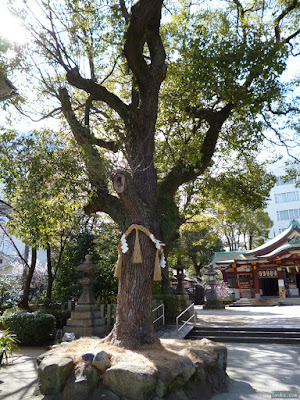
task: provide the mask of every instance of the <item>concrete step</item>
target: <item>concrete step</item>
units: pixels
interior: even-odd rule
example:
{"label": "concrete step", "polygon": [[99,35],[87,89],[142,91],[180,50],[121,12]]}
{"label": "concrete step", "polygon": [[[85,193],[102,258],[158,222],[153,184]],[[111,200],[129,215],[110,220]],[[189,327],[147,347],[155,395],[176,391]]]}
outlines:
{"label": "concrete step", "polygon": [[262,327],[258,328],[252,327],[224,327],[220,328],[212,327],[195,327],[186,337],[186,339],[193,340],[206,338],[214,341],[225,342],[248,343],[270,343],[293,344],[300,344],[300,329],[296,328]]}
{"label": "concrete step", "polygon": [[186,339],[193,340],[199,340],[204,338],[208,339],[212,341],[226,343],[247,343],[270,344],[300,344],[300,338],[294,338],[286,337],[288,338],[272,337],[249,337],[245,336],[241,337],[235,336],[211,336],[205,335],[207,336],[190,337],[189,334],[186,338]]}
{"label": "concrete step", "polygon": [[235,327],[227,326],[218,327],[214,326],[197,326],[195,327],[194,328],[194,332],[199,331],[199,332],[204,330],[213,332],[224,331],[230,332],[231,331],[238,331],[236,332],[242,331],[251,332],[255,331],[260,332],[297,332],[300,338],[300,328],[288,327],[276,327],[262,326],[258,327],[246,326],[233,326]]}

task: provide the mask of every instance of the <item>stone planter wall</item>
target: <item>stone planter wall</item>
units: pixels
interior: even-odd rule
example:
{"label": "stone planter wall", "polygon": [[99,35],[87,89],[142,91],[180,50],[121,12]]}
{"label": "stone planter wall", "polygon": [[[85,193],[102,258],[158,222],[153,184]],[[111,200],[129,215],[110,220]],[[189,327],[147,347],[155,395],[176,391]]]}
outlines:
{"label": "stone planter wall", "polygon": [[[95,400],[99,399],[112,400],[202,400],[207,400],[212,394],[227,391],[227,377],[226,372],[227,350],[225,346],[204,339],[196,342],[178,341],[178,355],[173,351],[176,350],[176,343],[172,342],[172,346],[166,350],[166,360],[160,357],[160,361],[156,361],[154,353],[148,352],[146,362],[133,361],[125,357],[114,364],[111,363],[111,354],[102,350],[90,352],[82,354],[82,362],[76,364],[72,358],[60,356],[50,351],[41,356],[38,361],[38,379],[40,392],[45,395],[45,399],[58,400]],[[182,356],[182,350],[186,346],[186,355]],[[172,357],[168,363],[168,355]]]}

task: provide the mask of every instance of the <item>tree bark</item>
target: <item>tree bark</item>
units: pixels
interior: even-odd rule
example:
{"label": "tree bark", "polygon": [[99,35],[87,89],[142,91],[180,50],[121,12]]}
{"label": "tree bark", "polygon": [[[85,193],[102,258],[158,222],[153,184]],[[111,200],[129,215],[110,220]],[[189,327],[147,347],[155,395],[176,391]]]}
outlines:
{"label": "tree bark", "polygon": [[[127,254],[122,254],[122,269],[121,276],[119,280],[117,313],[115,324],[112,331],[106,339],[115,345],[131,349],[136,349],[144,345],[149,344],[158,343],[159,341],[154,329],[152,321],[152,291],[153,277],[156,249],[150,239],[143,233],[139,232],[139,238],[143,260],[143,264],[134,264],[132,261],[132,250]],[[128,238],[129,250],[134,248],[135,232],[132,232]]]}

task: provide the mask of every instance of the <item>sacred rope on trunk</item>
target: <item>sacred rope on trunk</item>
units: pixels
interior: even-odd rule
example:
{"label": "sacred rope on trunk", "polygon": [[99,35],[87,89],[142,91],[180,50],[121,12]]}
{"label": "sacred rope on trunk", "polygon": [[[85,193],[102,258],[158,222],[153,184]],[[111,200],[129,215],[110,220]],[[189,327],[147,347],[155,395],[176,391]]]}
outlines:
{"label": "sacred rope on trunk", "polygon": [[[120,278],[121,274],[122,260],[122,254],[126,254],[129,249],[126,239],[133,230],[136,230],[136,235],[133,254],[132,257],[132,261],[134,264],[138,264],[142,263],[142,255],[139,241],[138,232],[139,231],[143,232],[152,241],[156,248],[156,252],[153,281],[158,281],[162,279],[161,271],[160,267],[164,268],[166,264],[163,251],[163,246],[165,246],[160,240],[156,239],[152,233],[146,228],[140,225],[134,224],[128,228],[126,232],[122,235],[121,240],[118,246],[118,259],[115,270],[114,277]],[[162,258],[159,261],[159,256]]]}

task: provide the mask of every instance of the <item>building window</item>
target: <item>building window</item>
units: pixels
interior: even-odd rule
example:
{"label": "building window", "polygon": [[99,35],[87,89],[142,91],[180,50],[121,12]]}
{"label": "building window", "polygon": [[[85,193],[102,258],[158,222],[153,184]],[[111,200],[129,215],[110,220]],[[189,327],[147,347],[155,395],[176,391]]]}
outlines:
{"label": "building window", "polygon": [[294,201],[298,201],[299,200],[299,196],[298,191],[294,191],[296,192],[288,192],[279,194],[275,194],[275,202],[278,203]]}
{"label": "building window", "polygon": [[[279,230],[279,234],[280,234],[286,230],[287,228],[282,229],[281,227]],[[275,238],[275,233],[274,236]]]}
{"label": "building window", "polygon": [[289,184],[294,184],[296,183],[296,179],[292,179],[288,181],[284,181],[283,177],[276,177],[276,183],[275,185],[277,186]]}
{"label": "building window", "polygon": [[277,211],[277,219],[278,221],[287,220],[298,219],[300,216],[300,209],[291,209],[289,210]]}
{"label": "building window", "polygon": [[3,263],[3,259],[1,257],[0,262],[1,265]]}

